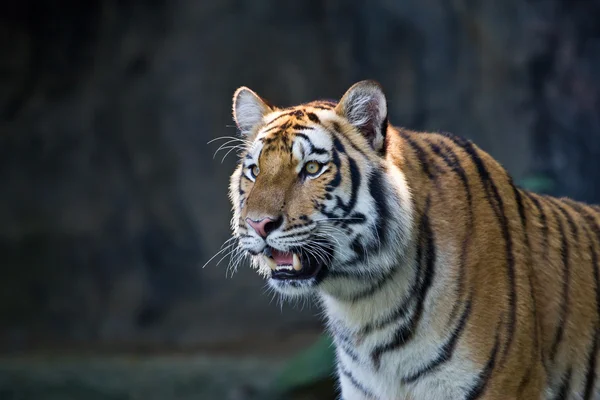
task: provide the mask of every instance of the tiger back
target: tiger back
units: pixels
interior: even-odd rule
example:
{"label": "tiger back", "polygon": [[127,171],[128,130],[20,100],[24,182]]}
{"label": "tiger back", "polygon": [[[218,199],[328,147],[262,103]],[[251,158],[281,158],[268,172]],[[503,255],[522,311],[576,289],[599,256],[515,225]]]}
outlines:
{"label": "tiger back", "polygon": [[579,202],[537,194],[518,188],[504,168],[487,153],[468,140],[446,133],[416,132],[389,125],[385,94],[378,83],[364,80],[352,86],[338,102],[317,101],[286,108],[275,107],[244,86],[234,93],[233,114],[241,136],[242,150],[238,166],[231,176],[229,193],[233,210],[231,226],[238,249],[284,298],[313,297],[323,308],[327,324],[336,346],[338,379],[342,399],[592,399],[600,397],[597,380],[600,299],[598,261],[600,253],[600,208]]}

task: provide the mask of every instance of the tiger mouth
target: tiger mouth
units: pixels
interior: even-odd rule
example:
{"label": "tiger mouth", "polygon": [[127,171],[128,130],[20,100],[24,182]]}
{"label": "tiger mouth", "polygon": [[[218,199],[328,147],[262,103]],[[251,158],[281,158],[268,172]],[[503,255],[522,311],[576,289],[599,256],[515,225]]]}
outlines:
{"label": "tiger mouth", "polygon": [[317,277],[321,272],[325,270],[325,263],[322,261],[308,255],[301,251],[289,252],[284,252],[271,247],[267,247],[262,254],[271,270],[271,279],[278,280],[305,280]]}

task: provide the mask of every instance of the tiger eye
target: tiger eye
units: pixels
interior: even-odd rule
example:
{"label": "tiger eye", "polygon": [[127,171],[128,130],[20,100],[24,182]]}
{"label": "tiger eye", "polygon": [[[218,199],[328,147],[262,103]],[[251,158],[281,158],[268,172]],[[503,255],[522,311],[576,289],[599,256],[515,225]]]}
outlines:
{"label": "tiger eye", "polygon": [[255,166],[252,166],[251,171],[252,175],[255,177],[259,174],[260,170],[258,166],[257,165],[253,165]]}
{"label": "tiger eye", "polygon": [[319,163],[314,161],[310,161],[312,162],[308,162],[305,166],[305,171],[309,174],[313,175],[319,172],[319,171],[321,167]]}

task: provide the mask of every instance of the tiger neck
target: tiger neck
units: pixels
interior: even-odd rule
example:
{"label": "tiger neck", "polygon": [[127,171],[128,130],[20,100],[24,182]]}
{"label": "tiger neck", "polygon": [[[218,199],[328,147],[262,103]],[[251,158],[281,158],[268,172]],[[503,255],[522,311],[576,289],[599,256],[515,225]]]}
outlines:
{"label": "tiger neck", "polygon": [[399,239],[389,241],[371,253],[363,264],[355,266],[356,270],[373,271],[372,266],[377,266],[377,273],[357,279],[347,279],[337,283],[336,288],[341,291],[323,290],[320,296],[331,326],[338,320],[352,333],[387,319],[393,313],[400,312],[407,306],[418,287],[418,277],[417,252],[419,236],[418,227],[430,190],[428,177],[408,143],[411,133],[389,128],[388,149],[383,174],[387,206],[391,213],[387,222],[386,236]]}

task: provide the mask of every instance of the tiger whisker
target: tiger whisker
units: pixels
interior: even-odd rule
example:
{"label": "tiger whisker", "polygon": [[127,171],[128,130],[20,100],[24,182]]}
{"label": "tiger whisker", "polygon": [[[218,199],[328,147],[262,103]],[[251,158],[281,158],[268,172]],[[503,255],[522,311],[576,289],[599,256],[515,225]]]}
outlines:
{"label": "tiger whisker", "polygon": [[234,236],[231,237],[224,242],[221,246],[221,248],[232,241],[238,239],[238,237]]}
{"label": "tiger whisker", "polygon": [[234,149],[239,149],[237,150],[243,151],[243,148],[240,148],[240,146],[232,146],[232,148],[226,153],[221,162],[222,163],[223,163],[225,159]]}
{"label": "tiger whisker", "polygon": [[247,253],[241,248],[237,248],[239,249],[237,253],[231,258],[230,263],[227,269],[232,271],[232,275],[233,277],[233,273],[237,272],[238,268],[242,262],[246,259],[247,255]]}
{"label": "tiger whisker", "polygon": [[223,140],[228,139],[237,140],[243,142],[247,144],[252,144],[252,142],[248,140],[239,137],[229,136],[221,136],[216,138],[215,138],[207,142],[207,144],[209,144],[215,141],[219,140]]}
{"label": "tiger whisker", "polygon": [[320,259],[320,261],[324,264],[326,264],[326,262],[325,258],[326,254],[318,247],[314,246],[316,247],[311,248],[312,251],[311,252],[314,257]]}
{"label": "tiger whisker", "polygon": [[210,262],[220,254],[225,251],[230,250],[228,249],[236,243],[231,243],[225,247],[221,249],[210,258],[202,267],[202,269],[206,267]]}
{"label": "tiger whisker", "polygon": [[231,143],[235,143],[235,141],[233,140],[229,140],[221,145],[214,153],[213,155],[213,159],[214,159],[219,151],[227,149],[232,147],[236,147],[243,148],[241,144],[230,145]]}
{"label": "tiger whisker", "polygon": [[218,266],[224,259],[238,250],[238,248],[234,248],[232,249],[231,249],[223,256],[221,258],[215,265]]}
{"label": "tiger whisker", "polygon": [[342,257],[347,259],[351,258],[350,251],[344,247],[339,244],[339,240],[336,239],[334,235],[335,233],[339,233],[343,235],[346,235],[346,233],[340,231],[336,231],[333,227],[327,227],[329,228],[333,228],[330,230],[324,229],[324,233],[329,233],[329,235],[325,236],[329,239],[333,239],[337,241],[338,245],[336,249]]}
{"label": "tiger whisker", "polygon": [[238,144],[236,145],[230,145],[224,146],[220,148],[214,153],[213,158],[216,156],[219,151],[221,151],[229,149],[239,149],[240,151],[244,150],[244,147],[242,145]]}

